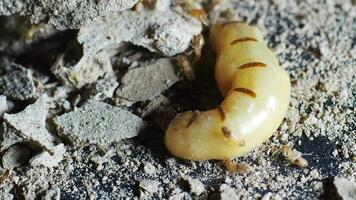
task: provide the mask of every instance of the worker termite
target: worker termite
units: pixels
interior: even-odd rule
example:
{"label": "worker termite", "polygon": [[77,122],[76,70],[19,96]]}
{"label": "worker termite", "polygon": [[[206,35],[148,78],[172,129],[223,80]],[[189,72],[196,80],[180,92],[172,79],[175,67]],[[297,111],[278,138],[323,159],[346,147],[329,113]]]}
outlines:
{"label": "worker termite", "polygon": [[207,160],[212,159],[227,160],[244,155],[267,140],[277,129],[281,123],[288,107],[290,95],[290,82],[288,74],[280,67],[277,59],[264,42],[262,34],[258,29],[247,24],[235,21],[237,22],[222,23],[214,24],[210,30],[210,42],[217,55],[215,70],[215,77],[220,91],[225,98],[221,104],[215,109],[204,111],[200,111],[198,117],[191,111],[179,114],[172,120],[165,134],[165,145],[172,154],[180,158],[191,160]]}
{"label": "worker termite", "polygon": [[177,63],[179,67],[180,67],[183,72],[184,76],[190,81],[193,81],[195,78],[195,73],[193,68],[191,64],[186,55],[178,55],[177,58]]}
{"label": "worker termite", "polygon": [[193,40],[193,47],[194,55],[194,59],[191,63],[189,60],[187,55],[182,54],[177,56],[177,62],[178,66],[182,69],[184,75],[188,80],[193,81],[195,78],[195,74],[193,65],[194,65],[199,62],[199,61],[201,57],[201,52],[205,42],[204,38],[202,34],[198,34],[200,35],[195,36]]}
{"label": "worker termite", "polygon": [[280,154],[284,156],[288,161],[290,164],[303,168],[308,166],[308,161],[303,158],[301,153],[298,151],[294,149],[293,149],[288,145],[283,145],[279,148],[275,149],[273,149],[273,154],[275,155]]}

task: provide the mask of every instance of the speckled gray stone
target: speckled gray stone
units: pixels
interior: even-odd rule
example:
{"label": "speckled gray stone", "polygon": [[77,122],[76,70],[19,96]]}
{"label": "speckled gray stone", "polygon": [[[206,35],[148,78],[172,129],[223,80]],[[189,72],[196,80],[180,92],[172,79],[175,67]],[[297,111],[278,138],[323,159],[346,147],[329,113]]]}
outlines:
{"label": "speckled gray stone", "polygon": [[9,141],[17,142],[21,141],[24,142],[29,143],[34,147],[43,148],[50,151],[56,139],[53,135],[48,132],[46,128],[46,118],[48,110],[46,103],[48,97],[45,95],[40,96],[35,103],[26,107],[25,110],[15,114],[5,114],[4,116],[5,128],[1,130],[4,132],[1,134],[3,137],[1,143],[1,147],[5,148],[7,146],[11,145]]}
{"label": "speckled gray stone", "polygon": [[7,100],[6,96],[0,95],[0,117],[2,117],[2,116],[8,109]]}
{"label": "speckled gray stone", "polygon": [[[112,73],[112,66],[110,62],[110,54],[106,51],[101,51],[94,55],[88,56],[90,55],[85,55],[81,58],[79,62],[73,65],[73,61],[67,61],[65,58],[66,55],[62,55],[58,57],[57,62],[52,66],[51,70],[54,75],[64,83],[67,85],[71,85],[79,88],[87,84],[93,83],[98,79],[108,74]],[[74,52],[70,51],[68,54],[72,54]]]}
{"label": "speckled gray stone", "polygon": [[173,64],[171,59],[165,58],[159,59],[141,63],[139,67],[134,68],[130,68],[128,72],[123,76],[120,87],[116,91],[116,97],[132,102],[144,101],[152,98],[159,95],[165,90],[181,79],[181,77],[179,76],[177,67]]}
{"label": "speckled gray stone", "polygon": [[[78,37],[78,41],[83,45],[84,55],[92,55],[104,48],[115,44],[119,44],[123,42],[129,42],[135,45],[144,47],[153,52],[157,52],[166,56],[172,56],[182,52],[187,49],[194,35],[198,35],[202,30],[202,26],[200,22],[194,18],[189,16],[181,10],[177,8],[165,7],[167,8],[153,9],[154,10],[146,9],[140,12],[130,11],[126,11],[119,13],[114,13],[101,19],[94,21],[88,25],[81,28]],[[161,0],[165,2],[169,0]]]}
{"label": "speckled gray stone", "polygon": [[2,157],[2,166],[6,169],[12,169],[18,167],[27,163],[31,156],[31,152],[29,148],[24,145],[20,144],[16,144],[16,145],[11,146],[4,154]]}
{"label": "speckled gray stone", "polygon": [[0,3],[0,15],[10,15],[15,14],[28,15],[33,23],[50,23],[58,29],[72,28],[76,29],[98,17],[107,15],[111,13],[128,9],[134,6],[139,0],[75,0],[68,1],[48,0],[35,1],[29,0],[2,0]]}
{"label": "speckled gray stone", "polygon": [[84,92],[84,96],[88,99],[103,100],[107,99],[108,98],[112,98],[114,94],[115,90],[118,86],[119,84],[116,79],[116,77],[110,77],[102,79],[101,79],[94,83],[87,87],[89,88]]}
{"label": "speckled gray stone", "polygon": [[0,78],[0,94],[7,96],[7,97],[12,100],[16,100],[20,101],[34,99],[39,96],[37,87],[39,83],[37,79],[33,76],[33,72],[31,70],[23,68],[23,67],[18,65],[14,65],[14,70],[1,77]]}
{"label": "speckled gray stone", "polygon": [[66,139],[72,144],[76,146],[84,146],[88,144],[97,144],[101,147],[106,147],[113,143],[126,138],[131,138],[137,136],[146,123],[141,118],[123,109],[101,102],[91,100],[78,109],[69,113],[64,114],[54,119],[54,122],[60,136]]}
{"label": "speckled gray stone", "polygon": [[29,160],[30,165],[34,167],[38,166],[53,167],[63,160],[64,153],[66,152],[66,149],[63,143],[62,143],[53,147],[52,150],[53,155],[52,155],[46,151],[44,151],[38,154],[31,158],[30,162]]}

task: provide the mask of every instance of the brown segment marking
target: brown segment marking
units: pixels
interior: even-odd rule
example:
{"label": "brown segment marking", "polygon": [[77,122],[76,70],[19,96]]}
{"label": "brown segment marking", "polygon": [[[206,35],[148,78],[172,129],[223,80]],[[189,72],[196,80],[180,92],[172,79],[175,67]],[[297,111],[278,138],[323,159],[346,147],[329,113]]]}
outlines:
{"label": "brown segment marking", "polygon": [[228,128],[225,126],[224,125],[221,129],[225,137],[231,139],[233,136],[234,138],[234,133]]}
{"label": "brown segment marking", "polygon": [[230,43],[231,47],[233,45],[239,44],[237,43],[252,41],[257,42],[257,39],[249,37],[245,37],[243,38],[239,38],[234,40]]}
{"label": "brown segment marking", "polygon": [[250,90],[246,88],[235,88],[233,91],[242,93],[247,94],[247,95],[252,97],[255,98],[256,97],[256,93],[251,90]]}
{"label": "brown segment marking", "polygon": [[199,111],[194,111],[192,116],[187,125],[187,128],[189,128],[193,123],[196,119],[198,117]]}
{"label": "brown segment marking", "polygon": [[238,21],[234,20],[236,21],[229,21],[221,24],[221,28],[222,27],[232,24],[245,23],[242,21]]}
{"label": "brown segment marking", "polygon": [[224,121],[225,117],[225,112],[221,106],[219,105],[217,108],[221,117],[221,120]]}
{"label": "brown segment marking", "polygon": [[249,63],[242,64],[242,65],[237,68],[240,69],[244,69],[254,67],[266,67],[268,66],[264,63],[260,62],[247,62]]}

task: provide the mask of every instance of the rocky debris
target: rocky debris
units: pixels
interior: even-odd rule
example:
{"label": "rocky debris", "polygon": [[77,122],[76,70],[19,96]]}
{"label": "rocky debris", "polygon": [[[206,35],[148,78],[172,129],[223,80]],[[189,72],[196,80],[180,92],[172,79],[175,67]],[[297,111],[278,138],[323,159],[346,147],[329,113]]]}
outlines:
{"label": "rocky debris", "polygon": [[52,154],[51,154],[46,151],[41,152],[43,153],[38,154],[31,158],[30,162],[29,160],[30,165],[34,167],[38,166],[53,167],[63,160],[64,152],[65,154],[66,150],[65,146],[61,143],[61,144],[55,146],[50,150],[52,150]]}
{"label": "rocky debris", "polygon": [[167,199],[171,200],[182,200],[191,199],[191,196],[186,192],[180,192],[182,193],[173,194]]}
{"label": "rocky debris", "polygon": [[[194,36],[199,34],[202,30],[201,22],[189,16],[178,8],[169,8],[168,4],[160,9],[145,9],[140,12],[130,11],[126,11],[119,13],[115,13],[95,21],[86,26],[82,27],[78,35],[78,42],[83,45],[83,49],[84,55],[91,56],[101,50],[109,46],[120,44],[124,42],[128,42],[148,49],[153,52],[157,52],[166,56],[171,56],[182,52],[188,48],[190,42]],[[170,0],[160,0],[155,3],[158,4],[166,2],[170,2]]]}
{"label": "rocky debris", "polygon": [[356,183],[354,180],[353,182],[348,180],[348,179],[341,177],[335,177],[334,180],[334,184],[340,197],[345,200],[347,200],[356,199]]}
{"label": "rocky debris", "polygon": [[110,60],[112,49],[116,49],[126,42],[146,48],[153,52],[157,52],[166,56],[171,56],[182,52],[188,48],[193,37],[202,31],[202,27],[200,22],[184,13],[180,8],[169,8],[169,0],[161,0],[156,2],[156,5],[167,5],[165,6],[155,6],[160,9],[145,9],[139,12],[131,11],[125,11],[112,14],[96,20],[81,28],[78,34],[77,42],[63,55],[59,57],[57,62],[52,68],[52,72],[61,80],[65,83],[78,87],[95,82],[98,78],[110,73],[112,69]]}
{"label": "rocky debris", "polygon": [[226,200],[239,199],[234,189],[230,187],[230,186],[226,184],[222,184],[219,189],[220,195],[220,200]]}
{"label": "rocky debris", "polygon": [[144,127],[145,123],[141,118],[121,108],[112,106],[108,104],[92,100],[91,100],[78,109],[69,113],[64,114],[54,119],[54,122],[60,136],[68,140],[72,145],[79,146],[84,146],[88,144],[97,144],[101,147],[106,147],[114,142],[118,142],[123,139],[130,138],[137,136]]}
{"label": "rocky debris", "polygon": [[159,190],[160,182],[155,180],[143,180],[139,182],[139,187],[145,192],[152,194],[158,191]]}
{"label": "rocky debris", "polygon": [[205,188],[203,183],[196,179],[194,179],[190,177],[189,177],[185,179],[188,183],[190,188],[190,192],[193,194],[197,195],[198,196],[205,192]]}
{"label": "rocky debris", "polygon": [[1,138],[0,149],[3,150],[16,143],[21,142],[30,144],[31,147],[36,147],[50,151],[53,146],[56,139],[53,135],[48,132],[46,128],[46,118],[48,110],[46,105],[47,99],[47,95],[42,95],[37,99],[35,103],[28,106],[22,111],[18,113],[14,114],[5,114],[3,127],[0,131]]}
{"label": "rocky debris", "polygon": [[[0,52],[9,55],[13,55],[20,56],[26,54],[38,53],[33,51],[32,47],[38,46],[39,43],[43,42],[47,39],[55,37],[63,32],[56,30],[53,26],[45,24],[31,24],[29,19],[21,16],[15,15],[9,16],[0,16]],[[51,45],[55,46],[61,42],[63,45],[63,41],[57,41],[51,40]],[[42,50],[47,48],[48,46],[42,44]]]}
{"label": "rocky debris", "polygon": [[115,90],[118,86],[120,84],[116,81],[116,77],[112,77],[108,78],[102,79],[94,83],[87,87],[89,88],[85,91],[84,97],[88,99],[92,99],[100,101],[104,100],[108,98],[112,98],[114,94]]}
{"label": "rocky debris", "polygon": [[33,24],[34,23],[46,23],[51,24],[58,29],[67,29],[65,28],[77,29],[86,24],[99,17],[131,8],[139,1],[137,0],[108,0],[104,1],[88,0],[61,1],[53,0],[43,1],[11,0],[0,1],[0,15],[8,15],[17,14],[29,16]]}
{"label": "rocky debris", "polygon": [[327,200],[331,199],[344,200],[352,200],[356,199],[356,184],[355,180],[351,181],[343,177],[335,177],[331,180],[330,178],[330,185],[326,184],[326,186],[324,189],[324,194],[322,195],[322,199],[327,199]]}
{"label": "rocky debris", "polygon": [[158,95],[158,96],[152,99],[140,112],[140,116],[144,118],[149,116],[157,111],[166,105],[170,104],[169,103],[169,99],[167,98],[163,95]]}
{"label": "rocky debris", "polygon": [[39,94],[38,88],[39,84],[38,80],[35,78],[32,71],[23,67],[19,65],[13,64],[12,69],[12,71],[1,77],[0,78],[0,94],[7,96],[9,99],[14,100],[24,101],[25,100],[31,100],[37,98]]}
{"label": "rocky debris", "polygon": [[[112,73],[112,66],[110,60],[110,56],[111,54],[107,51],[103,50],[94,55],[86,55],[85,53],[78,63],[76,63],[77,59],[75,54],[78,54],[78,52],[72,52],[75,51],[82,51],[76,47],[71,47],[69,52],[58,57],[57,62],[52,66],[51,70],[54,75],[64,83],[68,85],[72,85],[79,88],[87,84],[93,83],[99,78]],[[79,52],[79,56],[82,56],[81,52]]]}
{"label": "rocky debris", "polygon": [[121,79],[121,84],[115,93],[118,98],[126,101],[134,103],[140,101],[144,101],[150,99],[157,96],[167,89],[175,83],[181,79],[178,73],[178,70],[175,65],[172,64],[172,60],[167,58],[161,58],[161,59],[145,62],[138,67],[130,69]]}
{"label": "rocky debris", "polygon": [[27,163],[31,157],[32,155],[32,153],[30,149],[24,145],[22,144],[15,144],[6,150],[6,151],[2,157],[2,164],[3,168],[7,169],[11,169],[10,170],[23,165]]}
{"label": "rocky debris", "polygon": [[[2,200],[12,200],[14,199],[14,195],[10,193],[12,192],[9,191],[11,191],[13,187],[11,184],[11,187],[1,187],[4,189],[0,191],[0,196]],[[1,172],[1,174],[8,172],[9,174],[10,170],[6,170],[6,172]]]}
{"label": "rocky debris", "polygon": [[46,193],[42,195],[41,200],[60,200],[60,188],[52,188],[48,190],[45,192]]}
{"label": "rocky debris", "polygon": [[1,152],[5,150],[11,146],[17,143],[23,142],[25,140],[17,134],[15,129],[13,128],[9,125],[5,123],[2,123],[0,127],[0,152]]}
{"label": "rocky debris", "polygon": [[8,110],[7,100],[6,96],[0,95],[0,117],[2,117],[4,113],[6,113]]}
{"label": "rocky debris", "polygon": [[153,175],[153,173],[154,175],[156,171],[156,167],[150,163],[148,161],[146,164],[145,162],[143,169],[145,173]]}

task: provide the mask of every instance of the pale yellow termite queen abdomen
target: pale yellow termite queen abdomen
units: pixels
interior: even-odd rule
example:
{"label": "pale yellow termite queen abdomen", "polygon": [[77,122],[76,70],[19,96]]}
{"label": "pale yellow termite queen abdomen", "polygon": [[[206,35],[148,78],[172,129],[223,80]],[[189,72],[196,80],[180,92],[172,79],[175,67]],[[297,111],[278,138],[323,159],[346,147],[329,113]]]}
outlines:
{"label": "pale yellow termite queen abdomen", "polygon": [[172,120],[165,134],[165,143],[168,150],[177,157],[190,160],[207,160],[211,159],[226,160],[244,155],[267,140],[277,130],[283,119],[288,107],[290,95],[290,82],[288,74],[280,66],[275,56],[263,41],[262,33],[256,28],[240,22],[230,22],[221,24],[215,24],[210,31],[210,42],[217,54],[217,60],[215,70],[216,81],[222,94],[226,99],[215,109],[201,112],[197,111],[190,111],[179,114]]}

